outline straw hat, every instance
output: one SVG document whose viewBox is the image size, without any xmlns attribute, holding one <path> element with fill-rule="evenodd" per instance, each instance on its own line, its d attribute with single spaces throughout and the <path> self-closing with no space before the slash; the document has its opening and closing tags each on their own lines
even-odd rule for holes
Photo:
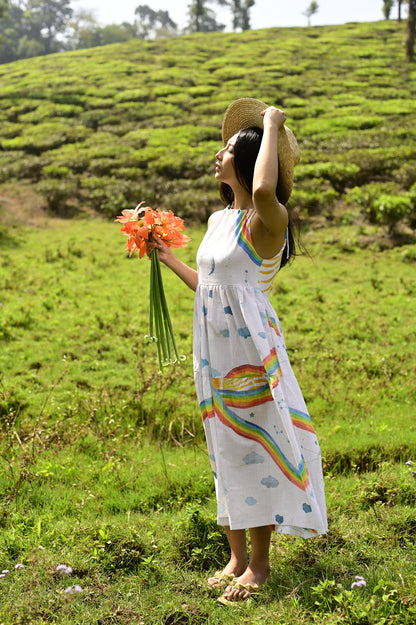
<svg viewBox="0 0 416 625">
<path fill-rule="evenodd" d="M 242 98 L 233 102 L 226 111 L 224 116 L 222 128 L 222 135 L 223 143 L 225 146 L 229 139 L 236 134 L 239 130 L 251 127 L 258 127 L 263 129 L 263 116 L 260 114 L 269 106 L 263 102 L 252 98 Z M 293 184 L 294 166 L 300 161 L 300 150 L 293 132 L 287 126 L 283 126 L 279 129 L 278 140 L 278 194 L 279 200 L 283 203 L 287 202 L 292 192 Z"/>
</svg>

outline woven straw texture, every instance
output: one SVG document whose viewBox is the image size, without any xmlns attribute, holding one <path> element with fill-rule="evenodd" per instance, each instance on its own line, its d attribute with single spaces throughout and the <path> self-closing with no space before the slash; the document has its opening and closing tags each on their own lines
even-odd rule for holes
<svg viewBox="0 0 416 625">
<path fill-rule="evenodd" d="M 222 137 L 224 146 L 238 131 L 251 127 L 258 127 L 263 129 L 263 118 L 261 114 L 269 106 L 260 100 L 249 98 L 242 98 L 233 102 L 228 108 L 224 116 L 222 128 Z M 295 137 L 292 131 L 286 126 L 279 128 L 278 143 L 278 198 L 283 204 L 287 202 L 291 194 L 293 187 L 294 166 L 300 161 L 300 150 Z"/>
</svg>

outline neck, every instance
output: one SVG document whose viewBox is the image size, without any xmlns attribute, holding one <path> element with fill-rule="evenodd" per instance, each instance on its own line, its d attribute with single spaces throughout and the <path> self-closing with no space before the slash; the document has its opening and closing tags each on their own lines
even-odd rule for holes
<svg viewBox="0 0 416 625">
<path fill-rule="evenodd" d="M 238 189 L 233 189 L 234 193 L 234 209 L 244 210 L 248 209 L 253 208 L 253 204 L 252 197 L 248 192 L 240 187 L 236 188 Z"/>
</svg>

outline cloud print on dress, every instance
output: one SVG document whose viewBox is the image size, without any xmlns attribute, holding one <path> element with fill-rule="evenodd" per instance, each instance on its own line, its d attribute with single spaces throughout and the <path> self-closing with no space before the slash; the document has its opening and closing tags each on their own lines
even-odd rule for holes
<svg viewBox="0 0 416 625">
<path fill-rule="evenodd" d="M 264 462 L 265 461 L 265 457 L 253 451 L 245 456 L 243 460 L 245 464 L 259 464 Z"/>
<path fill-rule="evenodd" d="M 239 336 L 241 336 L 246 339 L 251 336 L 250 332 L 247 326 L 244 327 L 240 328 L 239 327 L 238 332 Z"/>
<path fill-rule="evenodd" d="M 275 478 L 273 476 L 269 475 L 268 477 L 264 477 L 261 481 L 261 484 L 267 487 L 268 488 L 277 488 L 279 484 L 279 481 Z"/>
</svg>

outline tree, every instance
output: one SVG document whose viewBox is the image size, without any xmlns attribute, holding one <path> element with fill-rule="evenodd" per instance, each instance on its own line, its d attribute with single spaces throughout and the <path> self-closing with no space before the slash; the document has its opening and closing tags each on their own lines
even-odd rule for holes
<svg viewBox="0 0 416 625">
<path fill-rule="evenodd" d="M 107 45 L 115 43 L 120 43 L 128 41 L 134 38 L 129 30 L 130 24 L 126 23 L 118 24 L 111 23 L 101 28 L 101 41 L 100 45 Z"/>
<path fill-rule="evenodd" d="M 66 49 L 80 49 L 98 46 L 102 44 L 101 28 L 91 11 L 83 10 L 79 10 L 70 21 L 66 39 Z"/>
<path fill-rule="evenodd" d="M 383 14 L 386 20 L 389 20 L 390 18 L 391 11 L 394 4 L 394 0 L 383 0 Z"/>
<path fill-rule="evenodd" d="M 52 52 L 59 51 L 60 45 L 58 39 L 58 35 L 64 32 L 74 11 L 70 7 L 70 0 L 29 0 L 26 4 L 26 19 L 30 28 L 30 32 L 31 38 L 43 44 L 45 54 Z"/>
<path fill-rule="evenodd" d="M 27 35 L 23 35 L 18 41 L 16 52 L 16 58 L 21 59 L 31 58 L 37 56 L 42 56 L 44 53 L 44 48 L 41 42 L 29 38 Z"/>
<path fill-rule="evenodd" d="M 406 57 L 409 62 L 413 60 L 414 54 L 415 35 L 416 21 L 416 0 L 408 0 L 408 14 L 407 29 L 406 52 Z"/>
<path fill-rule="evenodd" d="M 401 22 L 401 12 L 402 0 L 397 0 L 398 8 L 398 21 Z"/>
<path fill-rule="evenodd" d="M 24 37 L 26 42 L 29 40 L 28 34 L 26 31 L 24 20 L 24 10 L 19 6 L 14 4 L 10 4 L 0 21 L 0 63 L 6 63 L 11 62 L 20 58 L 18 49 L 20 39 Z"/>
<path fill-rule="evenodd" d="M 10 62 L 22 58 L 47 54 L 51 52 L 56 52 L 64 49 L 64 42 L 60 36 L 65 32 L 73 10 L 69 6 L 69 0 L 9 0 L 7 9 L 0 21 L 0 62 Z"/>
<path fill-rule="evenodd" d="M 137 34 L 137 29 L 135 25 L 125 22 L 121 24 L 110 24 L 102 26 L 97 22 L 92 11 L 80 10 L 73 17 L 66 32 L 65 43 L 65 48 L 68 50 L 81 49 L 117 43 L 125 42 L 135 38 Z"/>
<path fill-rule="evenodd" d="M 8 0 L 0 0 L 0 18 L 3 17 L 3 16 L 5 12 L 8 7 Z"/>
<path fill-rule="evenodd" d="M 230 6 L 233 18 L 233 30 L 241 29 L 243 31 L 250 29 L 250 18 L 249 13 L 250 9 L 254 6 L 256 0 L 229 0 L 229 6 Z"/>
<path fill-rule="evenodd" d="M 311 24 L 311 17 L 318 12 L 319 9 L 318 2 L 314 1 L 312 1 L 309 6 L 305 11 L 303 14 L 307 17 L 308 21 L 308 26 L 312 25 Z"/>
<path fill-rule="evenodd" d="M 153 34 L 162 33 L 167 34 L 177 31 L 177 25 L 170 17 L 168 11 L 155 11 L 146 5 L 140 5 L 135 9 L 135 13 L 140 19 L 136 22 L 137 28 L 136 37 L 143 39 L 148 39 Z"/>
<path fill-rule="evenodd" d="M 214 11 L 206 6 L 207 4 L 214 0 L 192 0 L 192 3 L 188 7 L 188 12 L 190 19 L 187 29 L 190 32 L 212 32 L 224 30 L 225 25 L 217 23 Z M 217 0 L 217 3 L 221 5 L 227 4 L 226 0 Z"/>
</svg>

